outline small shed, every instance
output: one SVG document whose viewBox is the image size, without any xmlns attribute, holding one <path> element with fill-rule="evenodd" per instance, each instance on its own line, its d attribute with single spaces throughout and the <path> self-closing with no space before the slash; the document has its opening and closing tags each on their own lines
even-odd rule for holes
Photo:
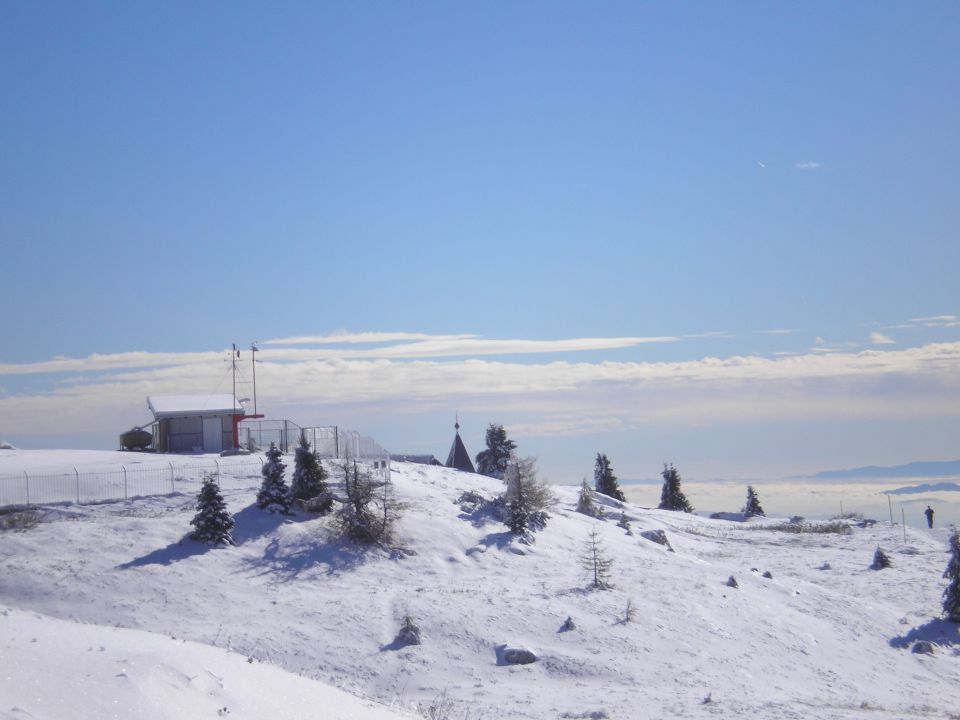
<svg viewBox="0 0 960 720">
<path fill-rule="evenodd" d="M 232 394 L 215 394 L 211 395 L 164 395 L 147 397 L 147 404 L 154 417 L 154 447 L 161 452 L 181 453 L 192 452 L 218 453 L 235 445 L 235 418 L 244 418 L 245 412 L 242 403 Z"/>
</svg>

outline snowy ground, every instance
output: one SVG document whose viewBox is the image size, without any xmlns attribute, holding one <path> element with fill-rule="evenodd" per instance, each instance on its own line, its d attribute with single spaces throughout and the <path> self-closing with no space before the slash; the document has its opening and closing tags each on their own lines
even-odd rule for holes
<svg viewBox="0 0 960 720">
<path fill-rule="evenodd" d="M 197 717 L 305 717 L 304 706 L 318 709 L 324 717 L 382 718 L 412 713 L 446 695 L 450 718 L 679 718 L 683 717 L 846 718 L 960 718 L 960 633 L 939 617 L 948 529 L 920 530 L 880 524 L 848 534 L 791 534 L 756 528 L 777 520 L 732 522 L 626 506 L 635 534 L 629 537 L 616 523 L 621 509 L 609 505 L 605 522 L 574 513 L 575 490 L 561 487 L 551 521 L 530 547 L 513 542 L 501 524 L 464 513 L 455 501 L 465 489 L 492 495 L 502 490 L 499 482 L 442 468 L 394 463 L 393 479 L 405 509 L 396 548 L 365 551 L 328 539 L 328 519 L 267 516 L 253 506 L 254 491 L 226 492 L 237 522 L 235 548 L 210 548 L 186 539 L 194 501 L 188 494 L 148 498 L 113 504 L 48 509 L 44 523 L 25 532 L 0 532 L 0 717 L 7 718 Z M 614 560 L 612 591 L 591 591 L 576 560 L 594 527 Z M 541 659 L 530 666 L 499 665 L 495 648 L 502 644 L 531 648 Z M 423 646 L 397 648 L 392 641 L 405 614 L 423 628 Z M 877 544 L 888 551 L 895 566 L 882 572 L 868 569 Z M 665 529 L 675 553 L 640 537 L 640 530 Z M 917 638 L 938 643 L 933 656 L 910 652 Z M 623 622 L 628 600 L 636 609 L 634 622 Z M 559 631 L 569 615 L 577 629 Z M 376 709 L 355 697 L 379 700 Z M 740 589 L 725 585 L 734 574 Z"/>
</svg>

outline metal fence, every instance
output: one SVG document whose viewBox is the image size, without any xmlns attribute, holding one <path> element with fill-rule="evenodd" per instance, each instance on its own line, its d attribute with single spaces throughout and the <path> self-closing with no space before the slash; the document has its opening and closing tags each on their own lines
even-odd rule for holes
<svg viewBox="0 0 960 720">
<path fill-rule="evenodd" d="M 377 443 L 374 439 L 353 431 L 334 426 L 302 427 L 288 420 L 274 420 L 272 421 L 248 421 L 240 425 L 240 445 L 252 451 L 261 452 L 269 448 L 271 443 L 275 445 L 284 453 L 293 453 L 298 444 L 301 436 L 305 437 L 318 457 L 331 459 L 354 460 L 370 463 L 375 471 L 389 471 L 389 452 Z"/>
<path fill-rule="evenodd" d="M 177 493 L 197 493 L 206 475 L 213 476 L 223 490 L 255 488 L 262 482 L 263 454 L 187 460 L 180 456 L 144 456 L 131 453 L 131 462 L 122 464 L 29 470 L 16 474 L 0 475 L 0 507 L 60 503 L 88 504 L 124 500 L 136 497 Z M 288 423 L 282 430 L 289 435 L 295 427 L 297 440 L 304 433 L 319 457 L 330 460 L 335 468 L 327 467 L 336 480 L 336 466 L 354 460 L 370 466 L 375 475 L 384 481 L 389 480 L 390 465 L 388 452 L 372 439 L 351 431 L 343 431 L 333 426 L 304 428 Z M 285 459 L 288 479 L 292 475 L 294 462 L 292 457 Z M 137 461 L 137 457 L 150 458 Z"/>
<path fill-rule="evenodd" d="M 222 489 L 244 489 L 258 486 L 262 479 L 261 471 L 264 461 L 263 456 L 239 456 L 215 459 L 200 459 L 184 462 L 162 461 L 134 462 L 117 465 L 28 470 L 18 474 L 0 476 L 0 507 L 11 505 L 32 505 L 64 502 L 82 504 L 116 501 L 142 496 L 161 495 L 180 492 L 197 493 L 206 475 L 214 476 Z"/>
</svg>

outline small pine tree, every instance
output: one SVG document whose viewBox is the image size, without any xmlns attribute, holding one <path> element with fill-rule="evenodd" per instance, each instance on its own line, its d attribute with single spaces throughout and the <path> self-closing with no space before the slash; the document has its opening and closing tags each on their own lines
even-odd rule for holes
<svg viewBox="0 0 960 720">
<path fill-rule="evenodd" d="M 662 475 L 664 481 L 659 509 L 688 512 L 693 513 L 693 508 L 685 496 L 680 487 L 681 483 L 681 478 L 679 473 L 671 463 L 669 466 L 665 463 Z"/>
<path fill-rule="evenodd" d="M 875 551 L 872 563 L 870 567 L 874 570 L 878 570 L 892 567 L 892 562 L 886 553 L 878 546 Z"/>
<path fill-rule="evenodd" d="M 270 512 L 279 512 L 283 514 L 290 514 L 290 498 L 289 489 L 284 479 L 285 465 L 281 460 L 282 454 L 273 442 L 267 453 L 268 460 L 262 469 L 263 480 L 257 496 L 257 506 Z"/>
<path fill-rule="evenodd" d="M 596 518 L 601 514 L 593 499 L 591 490 L 585 477 L 582 482 L 576 510 L 580 513 Z"/>
<path fill-rule="evenodd" d="M 198 494 L 196 508 L 197 512 L 190 524 L 195 528 L 191 536 L 195 540 L 213 544 L 234 545 L 231 532 L 234 526 L 234 521 L 227 508 L 217 483 L 210 475 L 205 475 L 201 489 Z"/>
<path fill-rule="evenodd" d="M 476 469 L 477 473 L 500 479 L 503 479 L 516 447 L 515 442 L 507 438 L 506 432 L 502 425 L 490 424 L 486 432 L 486 449 L 476 455 Z"/>
<path fill-rule="evenodd" d="M 619 527 L 623 528 L 628 536 L 633 536 L 632 528 L 628 519 L 625 512 L 621 512 L 620 518 L 617 524 Z"/>
<path fill-rule="evenodd" d="M 943 594 L 943 612 L 949 622 L 960 623 L 960 535 L 955 528 L 949 540 L 950 559 L 943 576 L 950 581 Z"/>
<path fill-rule="evenodd" d="M 748 486 L 746 502 L 743 511 L 746 517 L 765 516 L 765 513 L 759 501 L 757 494 L 752 486 Z"/>
<path fill-rule="evenodd" d="M 584 551 L 580 558 L 582 567 L 587 575 L 591 587 L 597 589 L 610 589 L 610 572 L 614 561 L 606 553 L 601 540 L 593 528 L 584 545 Z"/>
<path fill-rule="evenodd" d="M 508 466 L 503 479 L 506 486 L 504 498 L 506 509 L 504 521 L 514 535 L 523 535 L 529 528 L 538 529 L 544 526 L 548 517 L 546 511 L 554 502 L 554 496 L 547 486 L 537 478 L 536 459 L 530 458 L 518 459 L 514 458 Z"/>
<path fill-rule="evenodd" d="M 596 491 L 613 498 L 622 502 L 626 500 L 625 496 L 619 488 L 617 478 L 613 472 L 609 460 L 605 454 L 598 453 L 596 458 L 595 467 L 595 485 Z"/>
<path fill-rule="evenodd" d="M 311 451 L 311 447 L 305 436 L 301 435 L 299 446 L 296 450 L 295 459 L 295 466 L 290 489 L 291 495 L 294 500 L 309 501 L 328 492 L 326 481 L 326 474 L 320 461 L 316 454 Z M 318 509 L 322 513 L 329 511 L 332 501 L 327 497 Z"/>
</svg>

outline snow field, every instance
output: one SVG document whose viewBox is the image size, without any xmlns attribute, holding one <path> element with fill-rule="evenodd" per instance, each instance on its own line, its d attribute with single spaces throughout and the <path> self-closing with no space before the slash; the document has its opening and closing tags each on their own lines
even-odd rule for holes
<svg viewBox="0 0 960 720">
<path fill-rule="evenodd" d="M 254 490 L 224 493 L 236 521 L 236 548 L 210 548 L 187 540 L 194 497 L 181 495 L 57 511 L 59 519 L 25 532 L 0 534 L 0 603 L 74 623 L 59 626 L 61 635 L 115 633 L 119 627 L 151 632 L 163 646 L 173 637 L 235 653 L 249 669 L 276 668 L 408 711 L 445 693 L 455 705 L 450 718 L 547 718 L 606 715 L 611 718 L 707 717 L 820 718 L 949 717 L 960 710 L 960 637 L 930 620 L 939 614 L 948 530 L 921 531 L 884 525 L 854 530 L 851 535 L 791 534 L 751 528 L 778 520 L 722 521 L 625 505 L 635 536 L 616 526 L 622 506 L 607 501 L 605 522 L 576 513 L 577 488 L 555 488 L 559 501 L 548 525 L 529 546 L 514 541 L 501 523 L 463 513 L 455 501 L 465 489 L 492 496 L 502 490 L 501 482 L 442 468 L 394 463 L 396 495 L 407 507 L 397 530 L 396 549 L 363 550 L 327 537 L 328 520 L 299 514 L 290 519 L 267 515 L 253 506 Z M 591 591 L 577 560 L 593 527 L 613 560 L 610 591 Z M 932 657 L 895 646 L 897 638 L 923 628 L 945 634 Z M 502 644 L 534 650 L 540 661 L 526 666 L 498 666 L 495 648 Z M 406 614 L 423 630 L 422 646 L 396 648 L 392 642 Z M 12 650 L 39 668 L 50 659 L 42 644 L 26 644 Z M 889 553 L 895 566 L 879 572 L 867 569 L 878 544 Z M 665 529 L 675 553 L 640 537 L 641 530 Z M 64 684 L 78 681 L 75 667 L 55 671 Z M 244 680 L 270 694 L 272 680 Z M 634 604 L 635 621 L 623 622 L 628 599 Z M 80 717 L 108 717 L 82 705 Z M 578 627 L 559 632 L 567 615 Z M 725 586 L 730 574 L 739 581 L 739 590 Z M 11 609 L 14 624 L 27 616 Z M 0 712 L 12 712 L 3 694 Z"/>
</svg>

